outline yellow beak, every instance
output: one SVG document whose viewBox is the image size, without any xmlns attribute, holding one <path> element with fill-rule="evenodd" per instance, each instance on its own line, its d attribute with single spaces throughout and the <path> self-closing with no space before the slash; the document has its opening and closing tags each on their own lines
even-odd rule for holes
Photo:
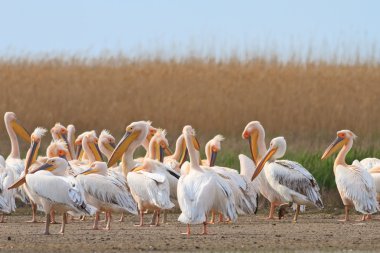
<svg viewBox="0 0 380 253">
<path fill-rule="evenodd" d="M 338 136 L 329 146 L 325 151 L 321 158 L 321 160 L 323 160 L 327 158 L 333 154 L 334 153 L 341 149 L 348 141 L 348 139 L 344 138 L 342 138 Z"/>
<path fill-rule="evenodd" d="M 250 147 L 251 155 L 253 160 L 255 164 L 256 165 L 257 165 L 259 161 L 258 152 L 258 147 L 257 143 L 258 139 L 258 132 L 256 131 L 254 131 L 249 137 L 248 139 Z"/>
<path fill-rule="evenodd" d="M 277 149 L 278 148 L 272 148 L 271 150 L 270 148 L 258 165 L 253 175 L 252 176 L 251 181 L 253 181 L 260 173 L 264 167 L 264 166 L 269 159 L 276 153 Z"/>
<path fill-rule="evenodd" d="M 141 131 L 135 131 L 133 132 L 126 132 L 125 134 L 116 147 L 111 156 L 108 162 L 107 167 L 112 167 L 122 156 L 126 151 L 132 142 L 140 135 Z"/>
<path fill-rule="evenodd" d="M 30 135 L 26 129 L 22 126 L 15 120 L 11 122 L 11 125 L 16 134 L 20 136 L 25 142 L 30 143 L 31 143 L 31 139 Z"/>
</svg>

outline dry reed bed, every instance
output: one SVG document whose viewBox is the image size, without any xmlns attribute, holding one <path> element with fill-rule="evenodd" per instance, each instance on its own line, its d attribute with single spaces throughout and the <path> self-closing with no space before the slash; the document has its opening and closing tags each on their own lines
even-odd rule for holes
<svg viewBox="0 0 380 253">
<path fill-rule="evenodd" d="M 1 114 L 7 111 L 14 111 L 26 127 L 30 129 L 40 125 L 50 128 L 56 121 L 75 124 L 78 130 L 107 128 L 119 137 L 127 124 L 134 120 L 148 119 L 153 121 L 154 125 L 166 128 L 170 133 L 169 138 L 174 139 L 185 124 L 192 124 L 205 139 L 219 133 L 238 139 L 246 123 L 252 120 L 260 120 L 270 135 L 285 135 L 300 147 L 327 145 L 336 130 L 344 128 L 351 129 L 361 137 L 378 136 L 380 132 L 380 118 L 378 114 L 380 107 L 380 66 L 375 64 L 362 64 L 346 65 L 322 62 L 301 64 L 294 62 L 283 64 L 276 61 L 255 60 L 243 62 L 232 59 L 228 62 L 191 58 L 180 61 L 112 59 L 108 58 L 91 60 L 85 59 L 64 59 L 54 57 L 46 60 L 36 60 L 24 59 L 0 61 L 0 102 Z M 0 123 L 0 131 L 2 139 L 6 138 L 4 125 Z M 1 147 L 2 154 L 6 151 Z"/>
</svg>

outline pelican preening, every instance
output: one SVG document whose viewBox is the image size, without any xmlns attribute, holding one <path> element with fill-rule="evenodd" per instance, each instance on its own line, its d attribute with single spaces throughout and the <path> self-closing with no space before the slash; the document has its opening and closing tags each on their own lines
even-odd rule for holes
<svg viewBox="0 0 380 253">
<path fill-rule="evenodd" d="M 110 230 L 112 213 L 129 213 L 139 215 L 140 221 L 136 226 L 144 226 L 144 214 L 149 211 L 154 213 L 150 226 L 160 226 L 160 213 L 164 212 L 163 223 L 166 223 L 166 210 L 179 207 L 181 211 L 178 221 L 187 225 L 186 236 L 191 234 L 190 225 L 203 224 L 202 234 L 207 234 L 208 224 L 207 220 L 210 213 L 220 213 L 220 221 L 225 220 L 236 223 L 238 215 L 251 215 L 256 214 L 260 194 L 270 201 L 269 219 L 273 219 L 275 208 L 279 206 L 279 219 L 283 216 L 284 210 L 292 203 L 297 205 L 293 221 L 297 222 L 301 206 L 308 205 L 321 209 L 323 205 L 318 184 L 313 175 L 299 163 L 287 160 L 278 160 L 285 155 L 287 145 L 284 137 L 278 137 L 271 140 L 268 149 L 265 142 L 265 130 L 259 121 L 248 122 L 241 136 L 249 142 L 251 158 L 240 153 L 240 171 L 219 165 L 216 159 L 224 137 L 218 134 L 205 145 L 206 160 L 201 159 L 199 142 L 192 127 L 186 125 L 177 139 L 174 154 L 170 149 L 165 130 L 151 126 L 151 121 L 137 121 L 128 125 L 124 135 L 118 143 L 108 130 L 103 130 L 98 138 L 94 130 L 86 131 L 77 136 L 74 125 L 64 126 L 57 122 L 50 130 L 53 140 L 46 150 L 46 156 L 38 156 L 43 136 L 46 132 L 45 128 L 37 127 L 31 135 L 20 125 L 14 113 L 8 111 L 3 117 L 11 143 L 11 151 L 6 160 L 0 155 L 0 223 L 4 221 L 4 215 L 16 211 L 15 196 L 32 206 L 32 222 L 36 222 L 36 209 L 43 211 L 46 215 L 45 234 L 50 234 L 49 225 L 54 219 L 54 213 L 62 214 L 62 224 L 60 233 L 64 233 L 68 214 L 75 216 L 89 215 L 94 217 L 93 229 L 99 229 L 99 213 L 104 212 L 106 216 L 105 230 Z M 338 190 L 345 206 L 345 221 L 349 220 L 349 207 L 354 206 L 356 210 L 364 214 L 363 220 L 369 219 L 369 215 L 379 211 L 380 189 L 380 164 L 378 158 L 367 158 L 361 161 L 354 161 L 352 165 L 346 165 L 345 156 L 353 145 L 355 134 L 348 130 L 342 130 L 337 132 L 337 138 L 327 149 L 321 159 L 325 159 L 341 148 L 333 167 Z M 22 159 L 17 136 L 31 144 L 24 159 Z M 134 158 L 134 153 L 141 145 L 147 151 L 144 157 Z M 213 217 L 210 223 L 214 223 Z"/>
</svg>

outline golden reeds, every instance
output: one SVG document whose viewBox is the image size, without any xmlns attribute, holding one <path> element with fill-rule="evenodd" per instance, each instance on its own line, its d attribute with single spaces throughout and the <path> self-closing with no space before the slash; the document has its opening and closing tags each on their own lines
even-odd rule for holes
<svg viewBox="0 0 380 253">
<path fill-rule="evenodd" d="M 228 137 L 239 137 L 246 123 L 252 120 L 260 120 L 270 135 L 284 135 L 301 144 L 317 141 L 322 138 L 330 140 L 338 129 L 351 129 L 360 136 L 378 136 L 380 132 L 380 118 L 378 114 L 380 107 L 380 66 L 375 64 L 358 63 L 353 65 L 319 62 L 310 62 L 303 64 L 295 62 L 281 63 L 276 61 L 257 59 L 243 62 L 235 59 L 222 62 L 211 60 L 191 58 L 180 61 L 162 60 L 138 60 L 132 61 L 126 58 L 116 59 L 108 58 L 91 60 L 87 59 L 64 59 L 52 57 L 46 60 L 36 60 L 24 59 L 0 61 L 0 102 L 1 114 L 7 111 L 14 111 L 26 127 L 31 129 L 37 126 L 51 127 L 56 121 L 65 124 L 73 123 L 79 131 L 90 129 L 100 130 L 106 128 L 117 136 L 123 132 L 126 125 L 132 121 L 147 119 L 152 120 L 154 125 L 168 129 L 170 139 L 175 138 L 185 124 L 192 124 L 201 136 L 211 137 L 215 134 L 220 133 Z M 4 125 L 0 123 L 0 131 L 2 139 L 6 138 Z"/>
</svg>

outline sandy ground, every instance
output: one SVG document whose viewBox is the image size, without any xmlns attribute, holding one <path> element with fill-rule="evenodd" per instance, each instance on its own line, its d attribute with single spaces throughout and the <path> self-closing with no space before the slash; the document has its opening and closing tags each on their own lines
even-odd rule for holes
<svg viewBox="0 0 380 253">
<path fill-rule="evenodd" d="M 44 227 L 44 223 L 29 224 L 24 222 L 31 218 L 26 215 L 12 215 L 7 217 L 6 223 L 0 225 L 0 252 L 109 252 L 142 251 L 201 251 L 205 252 L 218 251 L 237 251 L 274 252 L 272 251 L 290 252 L 294 251 L 303 252 L 307 251 L 314 252 L 326 251 L 330 252 L 341 251 L 371 251 L 375 252 L 380 250 L 380 221 L 362 222 L 354 221 L 346 223 L 337 222 L 337 219 L 342 218 L 341 209 L 333 213 L 308 212 L 301 215 L 298 223 L 293 224 L 289 215 L 286 220 L 265 221 L 263 213 L 256 216 L 240 216 L 238 222 L 234 224 L 220 224 L 210 225 L 209 231 L 212 235 L 202 236 L 197 234 L 202 230 L 200 225 L 192 227 L 193 236 L 188 237 L 179 233 L 186 231 L 185 225 L 176 221 L 179 214 L 169 214 L 170 223 L 155 227 L 133 227 L 138 220 L 137 216 L 127 216 L 125 222 L 121 223 L 115 220 L 119 217 L 114 216 L 110 231 L 92 231 L 92 217 L 83 222 L 75 221 L 68 224 L 64 235 L 57 234 L 61 225 L 51 225 L 51 236 L 41 235 Z M 359 219 L 360 215 L 353 215 L 352 218 Z M 146 215 L 146 221 L 150 220 L 150 215 Z M 39 215 L 39 220 L 44 221 L 43 217 Z M 106 224 L 101 223 L 101 228 Z"/>
</svg>

